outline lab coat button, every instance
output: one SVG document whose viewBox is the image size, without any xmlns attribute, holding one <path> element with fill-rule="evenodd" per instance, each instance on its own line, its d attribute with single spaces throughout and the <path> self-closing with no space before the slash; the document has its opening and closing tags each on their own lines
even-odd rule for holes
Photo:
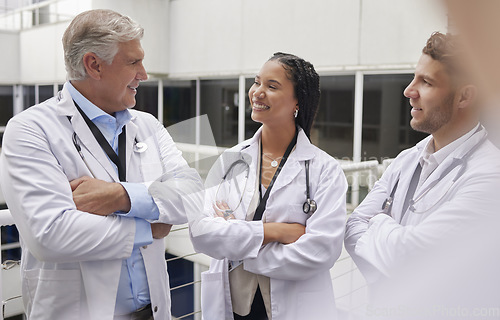
<svg viewBox="0 0 500 320">
<path fill-rule="evenodd" d="M 148 246 L 146 245 L 141 248 L 146 249 L 147 249 Z"/>
<path fill-rule="evenodd" d="M 154 312 L 157 312 L 158 311 L 158 307 L 156 305 L 154 308 Z"/>
</svg>

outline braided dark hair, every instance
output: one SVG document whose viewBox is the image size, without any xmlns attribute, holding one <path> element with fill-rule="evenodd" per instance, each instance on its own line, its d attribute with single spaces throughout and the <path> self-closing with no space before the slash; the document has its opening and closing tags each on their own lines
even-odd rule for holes
<svg viewBox="0 0 500 320">
<path fill-rule="evenodd" d="M 310 133 L 317 111 L 319 104 L 320 95 L 319 80 L 319 76 L 311 63 L 291 54 L 279 52 L 276 52 L 268 61 L 276 61 L 283 65 L 289 80 L 291 80 L 294 86 L 294 91 L 298 101 L 299 109 L 298 115 L 296 119 L 296 124 L 300 126 L 304 131 L 308 138 L 310 138 Z"/>
</svg>

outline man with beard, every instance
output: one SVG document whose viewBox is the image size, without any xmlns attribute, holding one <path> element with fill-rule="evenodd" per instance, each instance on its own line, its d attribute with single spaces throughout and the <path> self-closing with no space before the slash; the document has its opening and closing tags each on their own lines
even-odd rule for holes
<svg viewBox="0 0 500 320">
<path fill-rule="evenodd" d="M 461 316 L 472 320 L 480 308 L 490 305 L 485 300 L 479 301 L 474 297 L 478 285 L 477 266 L 485 265 L 484 256 L 475 253 L 483 249 L 489 234 L 495 233 L 491 226 L 498 223 L 493 207 L 498 207 L 498 196 L 494 195 L 498 187 L 500 170 L 498 151 L 486 137 L 486 131 L 479 122 L 480 111 L 479 90 L 473 83 L 466 69 L 459 62 L 462 54 L 457 36 L 434 33 L 428 40 L 416 67 L 414 79 L 403 92 L 410 101 L 412 118 L 410 124 L 412 129 L 431 134 L 415 146 L 400 153 L 364 200 L 355 210 L 347 222 L 345 245 L 369 284 L 371 302 L 367 310 L 367 316 L 398 319 L 416 317 L 420 319 L 440 319 Z"/>
</svg>

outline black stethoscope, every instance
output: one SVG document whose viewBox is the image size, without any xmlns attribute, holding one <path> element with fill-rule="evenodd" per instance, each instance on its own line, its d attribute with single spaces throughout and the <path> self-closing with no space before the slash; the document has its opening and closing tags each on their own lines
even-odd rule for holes
<svg viewBox="0 0 500 320">
<path fill-rule="evenodd" d="M 75 131 L 74 133 L 73 131 L 72 140 L 72 141 L 79 155 L 83 161 L 93 177 L 96 177 L 86 159 L 82 151 L 78 136 Z M 135 139 L 134 148 L 134 152 L 141 153 L 145 152 L 148 148 L 147 144 L 143 142 L 138 142 L 136 138 Z M 68 118 L 71 123 L 71 120 L 69 116 L 68 117 Z"/>
<path fill-rule="evenodd" d="M 238 159 L 229 166 L 222 178 L 218 186 L 215 196 L 216 200 L 219 192 L 220 187 L 230 174 L 233 169 L 239 164 L 245 165 L 246 176 L 245 177 L 245 184 L 236 208 L 232 210 L 221 210 L 226 217 L 233 213 L 240 205 L 242 201 L 244 192 L 246 190 L 250 168 L 248 163 L 242 159 Z M 303 205 L 303 212 L 306 214 L 313 214 L 317 209 L 317 204 L 315 200 L 311 199 L 310 195 L 309 176 L 309 160 L 305 160 L 306 180 L 306 200 Z"/>
</svg>

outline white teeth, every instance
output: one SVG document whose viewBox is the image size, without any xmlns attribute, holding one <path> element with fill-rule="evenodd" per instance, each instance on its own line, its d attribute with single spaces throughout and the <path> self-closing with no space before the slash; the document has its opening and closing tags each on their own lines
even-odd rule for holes
<svg viewBox="0 0 500 320">
<path fill-rule="evenodd" d="M 253 108 L 263 110 L 269 109 L 270 107 L 266 105 L 255 103 L 253 103 Z"/>
</svg>

